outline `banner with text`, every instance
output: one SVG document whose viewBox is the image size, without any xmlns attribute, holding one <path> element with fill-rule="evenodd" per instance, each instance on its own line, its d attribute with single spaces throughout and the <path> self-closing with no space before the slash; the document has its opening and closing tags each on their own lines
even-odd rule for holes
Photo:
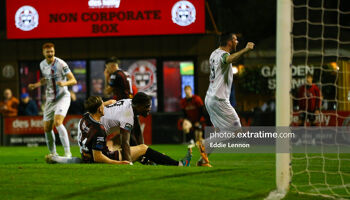
<svg viewBox="0 0 350 200">
<path fill-rule="evenodd" d="M 150 0 L 146 1 L 142 0 L 135 0 L 131 1 L 121 0 L 77 0 L 73 1 L 69 0 L 52 1 L 38 0 L 6 0 L 7 32 L 7 39 L 47 38 L 82 37 L 126 36 L 137 35 L 155 35 L 178 34 L 199 34 L 205 32 L 205 4 L 204 0 Z"/>
<path fill-rule="evenodd" d="M 45 138 L 43 124 L 42 116 L 21 116 L 15 117 L 3 118 L 3 133 L 4 145 L 26 145 L 30 146 L 45 145 Z M 78 133 L 77 129 L 79 121 L 82 116 L 80 115 L 67 115 L 63 123 L 68 131 L 69 139 L 71 144 L 77 144 L 77 133 Z M 56 136 L 56 142 L 59 141 L 58 136 Z"/>
<path fill-rule="evenodd" d="M 18 117 L 13 117 L 3 118 L 3 137 L 4 145 L 25 145 L 30 146 L 45 145 L 45 139 L 42 116 L 20 116 Z M 73 145 L 77 145 L 78 137 L 78 124 L 82 116 L 80 115 L 67 115 L 65 118 L 63 123 L 67 130 L 69 137 L 70 143 Z M 145 144 L 152 145 L 152 116 L 150 115 L 146 117 L 139 117 L 140 122 L 140 126 L 144 139 Z M 56 142 L 60 141 L 59 138 L 56 134 Z M 55 133 L 57 134 L 57 132 L 54 128 Z"/>
</svg>

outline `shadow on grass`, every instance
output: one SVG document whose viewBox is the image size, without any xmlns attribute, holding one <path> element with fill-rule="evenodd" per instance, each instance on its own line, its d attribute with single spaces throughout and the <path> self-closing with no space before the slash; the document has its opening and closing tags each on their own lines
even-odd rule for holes
<svg viewBox="0 0 350 200">
<path fill-rule="evenodd" d="M 99 191 L 99 192 L 111 189 L 112 188 L 119 187 L 123 187 L 134 184 L 135 183 L 139 184 L 140 182 L 144 182 L 157 180 L 161 180 L 175 178 L 181 177 L 192 176 L 207 174 L 218 173 L 225 172 L 234 171 L 234 169 L 217 169 L 215 170 L 205 171 L 195 172 L 185 173 L 175 174 L 157 177 L 153 177 L 149 178 L 139 179 L 116 183 L 117 184 L 112 184 L 104 185 L 96 187 L 89 188 L 82 190 L 62 195 L 61 195 L 56 198 L 61 199 L 67 199 L 86 195 L 91 192 L 94 191 Z"/>
</svg>

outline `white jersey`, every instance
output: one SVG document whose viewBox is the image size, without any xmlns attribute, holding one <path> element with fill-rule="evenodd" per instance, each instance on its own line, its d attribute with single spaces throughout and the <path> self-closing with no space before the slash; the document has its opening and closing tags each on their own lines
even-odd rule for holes
<svg viewBox="0 0 350 200">
<path fill-rule="evenodd" d="M 210 82 L 208 90 L 206 95 L 210 97 L 214 97 L 214 96 L 220 99 L 229 99 L 232 85 L 233 77 L 233 73 L 232 64 L 230 63 L 226 63 L 226 57 L 231 54 L 225 51 L 220 49 L 215 49 L 217 50 L 213 51 L 211 55 L 209 60 L 210 66 Z"/>
<path fill-rule="evenodd" d="M 134 123 L 134 115 L 132 107 L 132 99 L 124 99 L 119 101 L 118 101 L 114 104 L 109 105 L 104 108 L 104 116 L 101 118 L 101 122 L 107 131 L 112 128 L 117 127 L 130 131 L 132 130 Z"/>
<path fill-rule="evenodd" d="M 52 101 L 62 97 L 62 96 L 66 95 L 70 95 L 69 91 L 67 86 L 61 87 L 56 84 L 59 81 L 65 81 L 67 80 L 66 75 L 70 72 L 71 72 L 66 62 L 59 58 L 55 57 L 53 63 L 49 64 L 47 63 L 46 59 L 41 62 L 40 65 L 40 69 L 43 77 L 45 78 L 46 82 L 46 100 L 48 101 Z"/>
</svg>

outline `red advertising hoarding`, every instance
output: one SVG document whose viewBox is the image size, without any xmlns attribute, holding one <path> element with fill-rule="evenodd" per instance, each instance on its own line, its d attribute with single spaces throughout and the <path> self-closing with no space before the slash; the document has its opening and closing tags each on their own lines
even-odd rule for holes
<svg viewBox="0 0 350 200">
<path fill-rule="evenodd" d="M 64 0 L 57 1 L 50 0 L 6 0 L 7 24 L 7 39 L 47 38 L 84 37 L 120 36 L 141 35 L 187 34 L 197 34 L 205 32 L 205 5 L 204 0 L 133 0 Z"/>
<path fill-rule="evenodd" d="M 326 126 L 350 126 L 350 112 L 348 111 L 322 111 L 322 113 L 318 115 L 316 115 L 315 122 L 317 125 Z M 298 126 L 299 122 L 299 118 L 300 112 L 295 112 L 294 111 L 291 125 L 294 126 Z M 307 120 L 306 122 L 308 126 L 309 125 L 309 121 Z"/>
<path fill-rule="evenodd" d="M 45 143 L 45 138 L 44 133 L 42 116 L 21 116 L 17 117 L 13 117 L 3 118 L 3 127 L 4 139 L 5 145 L 25 145 L 29 143 Z M 80 115 L 67 115 L 65 118 L 63 123 L 67 130 L 71 144 L 77 144 L 78 128 L 78 124 L 82 116 Z M 144 136 L 144 140 L 145 144 L 152 144 L 152 116 L 150 115 L 146 117 L 139 117 L 140 121 L 140 125 Z M 57 133 L 56 129 L 54 133 Z"/>
<path fill-rule="evenodd" d="M 42 117 L 40 116 L 20 116 L 18 117 L 12 117 L 4 118 L 4 134 L 9 135 L 16 135 L 35 134 L 44 134 L 43 121 Z M 76 130 L 78 123 L 82 116 L 78 115 L 67 115 L 63 123 L 67 128 L 68 129 L 75 128 Z"/>
</svg>

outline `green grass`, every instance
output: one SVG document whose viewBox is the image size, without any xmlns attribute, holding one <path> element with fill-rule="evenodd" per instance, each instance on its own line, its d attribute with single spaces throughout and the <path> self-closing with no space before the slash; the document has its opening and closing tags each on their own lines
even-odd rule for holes
<svg viewBox="0 0 350 200">
<path fill-rule="evenodd" d="M 214 168 L 195 167 L 195 163 L 199 157 L 198 149 L 194 149 L 193 154 L 192 167 L 144 166 L 137 163 L 133 166 L 124 166 L 101 164 L 46 164 L 43 157 L 47 152 L 47 147 L 0 147 L 0 199 L 105 199 L 133 199 L 137 200 L 144 199 L 165 199 L 170 200 L 189 199 L 214 200 L 233 199 L 264 199 L 275 186 L 275 154 L 211 154 L 210 159 Z M 186 147 L 182 145 L 154 145 L 153 148 L 176 159 L 180 159 L 185 155 Z M 290 192 L 286 199 L 323 199 L 318 197 L 305 196 Z M 78 146 L 72 147 L 73 156 L 79 156 Z M 58 147 L 59 153 L 63 153 L 62 147 Z"/>
</svg>

